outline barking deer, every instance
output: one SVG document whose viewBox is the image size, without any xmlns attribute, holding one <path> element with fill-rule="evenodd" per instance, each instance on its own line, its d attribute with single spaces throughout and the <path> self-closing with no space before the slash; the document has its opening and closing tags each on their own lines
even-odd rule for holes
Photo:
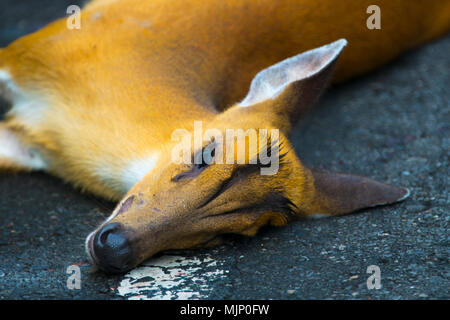
<svg viewBox="0 0 450 320">
<path fill-rule="evenodd" d="M 289 135 L 296 122 L 317 100 L 329 82 L 340 82 L 376 68 L 407 50 L 445 34 L 450 28 L 450 0 L 419 1 L 395 0 L 376 0 L 381 12 L 381 29 L 368 28 L 366 22 L 371 1 L 361 0 L 336 1 L 324 0 L 147 0 L 93 0 L 81 12 L 80 29 L 67 28 L 67 19 L 61 19 L 0 49 L 0 94 L 11 106 L 0 126 L 0 170 L 5 171 L 42 170 L 70 182 L 81 190 L 119 203 L 112 215 L 87 237 L 86 246 L 89 257 L 102 270 L 112 273 L 129 270 L 156 253 L 165 250 L 217 245 L 227 233 L 254 235 L 263 224 L 282 226 L 296 218 L 318 214 L 334 216 L 406 199 L 409 190 L 353 175 L 312 171 L 302 164 L 289 141 Z M 238 135 L 228 139 L 228 132 L 243 132 L 240 142 Z"/>
</svg>

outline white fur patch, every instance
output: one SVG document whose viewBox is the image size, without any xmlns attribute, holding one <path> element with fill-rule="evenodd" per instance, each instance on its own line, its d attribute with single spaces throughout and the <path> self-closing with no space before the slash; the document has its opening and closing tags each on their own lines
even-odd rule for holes
<svg viewBox="0 0 450 320">
<path fill-rule="evenodd" d="M 123 171 L 121 176 L 121 180 L 125 186 L 128 190 L 132 187 L 139 181 L 143 179 L 145 175 L 147 175 L 156 165 L 159 159 L 159 155 L 155 153 L 156 154 L 151 154 L 143 158 L 132 161 Z"/>
<path fill-rule="evenodd" d="M 47 164 L 46 163 L 37 150 L 26 146 L 14 135 L 14 133 L 7 129 L 2 129 L 0 132 L 0 158 L 10 159 L 11 162 L 16 163 L 21 166 L 31 169 L 38 170 L 43 170 L 47 168 Z"/>
<path fill-rule="evenodd" d="M 290 58 L 284 60 L 259 72 L 252 81 L 249 92 L 243 101 L 237 105 L 241 107 L 247 107 L 262 102 L 266 100 L 275 98 L 291 83 L 299 80 L 308 78 L 318 73 L 326 67 L 337 58 L 347 43 L 346 39 L 341 39 L 327 45 L 311 50 L 305 52 Z"/>
<path fill-rule="evenodd" d="M 92 174 L 99 179 L 110 188 L 114 189 L 118 192 L 124 195 L 138 182 L 155 167 L 159 158 L 159 155 L 155 153 L 139 159 L 132 161 L 126 165 L 118 168 L 106 160 L 102 161 L 93 169 Z"/>
<path fill-rule="evenodd" d="M 19 89 L 17 87 L 13 81 L 11 76 L 8 72 L 4 70 L 0 70 L 0 96 L 9 101 L 13 101 L 16 97 L 18 94 Z"/>
<path fill-rule="evenodd" d="M 8 72 L 4 70 L 0 70 L 0 95 L 6 100 L 11 103 L 11 108 L 8 113 L 9 116 L 13 116 L 19 121 L 30 126 L 33 126 L 39 123 L 44 117 L 44 112 L 47 108 L 48 104 L 43 101 L 42 98 L 36 96 L 25 92 L 18 87 Z"/>
</svg>

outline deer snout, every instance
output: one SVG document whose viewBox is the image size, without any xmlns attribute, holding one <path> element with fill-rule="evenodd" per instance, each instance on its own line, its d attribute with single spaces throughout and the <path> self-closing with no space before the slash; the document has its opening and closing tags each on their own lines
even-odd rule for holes
<svg viewBox="0 0 450 320">
<path fill-rule="evenodd" d="M 129 234 L 121 224 L 116 222 L 108 223 L 89 236 L 87 244 L 87 250 L 93 261 L 100 269 L 108 273 L 121 273 L 127 271 L 134 266 L 132 250 L 128 236 Z"/>
</svg>

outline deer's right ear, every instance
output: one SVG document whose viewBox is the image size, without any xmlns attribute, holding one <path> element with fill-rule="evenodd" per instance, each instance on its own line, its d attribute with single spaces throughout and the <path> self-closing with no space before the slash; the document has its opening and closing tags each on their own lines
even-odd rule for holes
<svg viewBox="0 0 450 320">
<path fill-rule="evenodd" d="M 270 103 L 274 110 L 279 115 L 284 115 L 291 123 L 295 123 L 299 117 L 307 108 L 315 103 L 329 81 L 331 77 L 334 65 L 347 43 L 346 39 L 341 39 L 332 43 L 300 54 L 282 61 L 258 73 L 252 81 L 248 95 L 237 105 L 240 107 L 249 107 L 264 103 Z"/>
</svg>

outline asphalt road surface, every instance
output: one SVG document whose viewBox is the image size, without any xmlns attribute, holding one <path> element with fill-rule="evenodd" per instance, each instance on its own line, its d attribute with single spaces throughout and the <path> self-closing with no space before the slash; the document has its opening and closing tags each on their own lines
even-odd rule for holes
<svg viewBox="0 0 450 320">
<path fill-rule="evenodd" d="M 449 199 L 448 186 L 450 138 L 450 38 L 447 37 L 409 53 L 376 72 L 329 90 L 316 108 L 296 128 L 292 140 L 301 159 L 309 166 L 339 172 L 351 172 L 409 188 L 412 193 L 409 199 L 399 204 L 375 208 L 348 216 L 296 222 L 281 228 L 267 228 L 252 238 L 230 236 L 226 244 L 212 249 L 170 252 L 150 260 L 127 275 L 109 276 L 92 270 L 84 252 L 84 239 L 110 212 L 114 205 L 79 192 L 57 179 L 42 173 L 22 174 L 0 174 L 0 299 L 138 299 L 142 298 L 157 299 L 197 298 L 206 299 L 450 299 L 449 240 Z M 59 16 L 64 16 L 67 6 L 80 1 L 23 1 L 1 0 L 0 5 L 0 46 L 5 46 L 16 38 L 39 28 Z M 368 289 L 367 280 L 374 273 L 367 273 L 368 266 L 379 267 L 381 289 Z M 81 289 L 72 288 L 74 273 L 67 268 L 72 265 L 79 266 Z"/>
</svg>

